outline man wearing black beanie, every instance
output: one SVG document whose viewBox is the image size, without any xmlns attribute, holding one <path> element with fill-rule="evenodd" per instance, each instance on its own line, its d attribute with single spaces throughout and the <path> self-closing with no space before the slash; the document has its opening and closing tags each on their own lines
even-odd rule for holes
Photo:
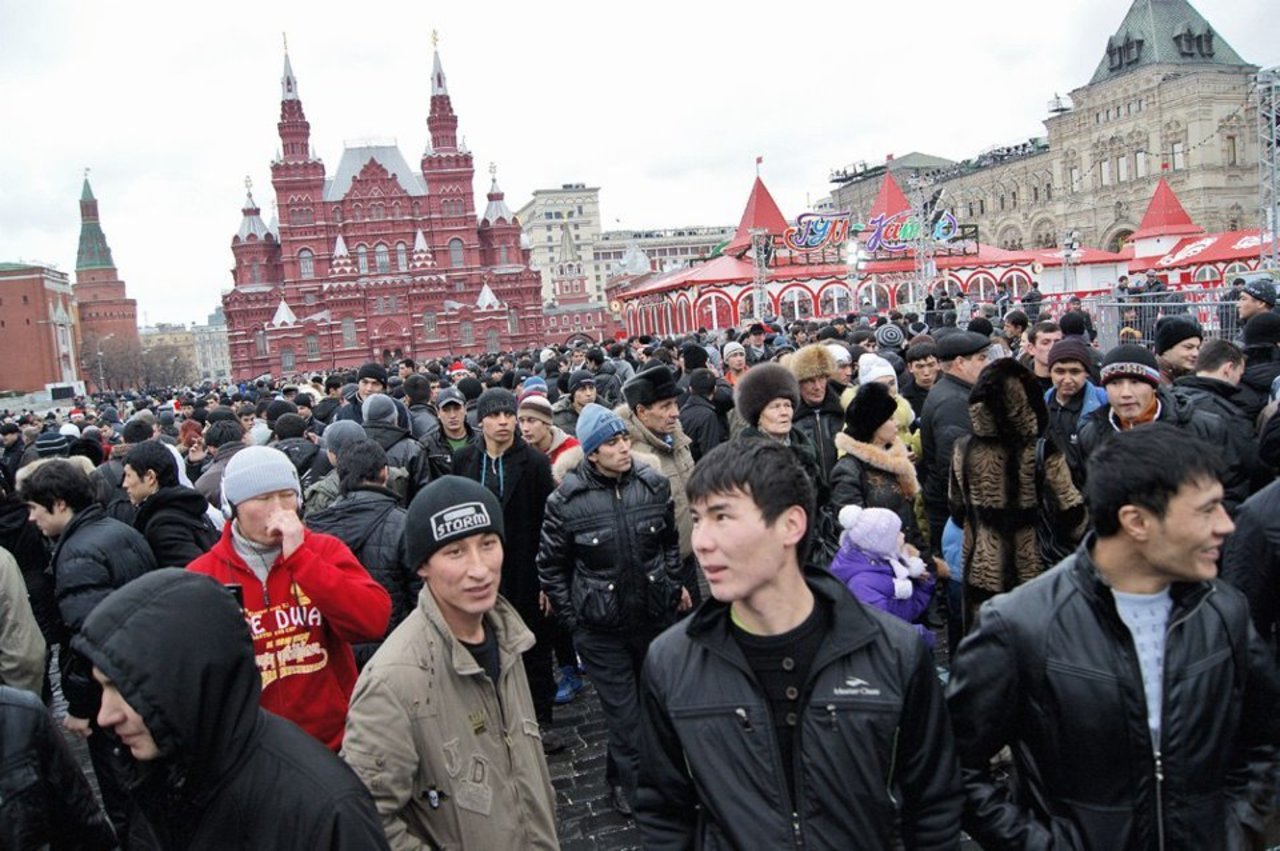
<svg viewBox="0 0 1280 851">
<path fill-rule="evenodd" d="M 388 372 L 384 366 L 376 362 L 368 362 L 361 366 L 357 374 L 357 386 L 356 393 L 347 399 L 345 404 L 333 415 L 333 421 L 350 420 L 364 425 L 362 408 L 364 400 L 375 394 L 386 394 L 388 386 Z M 409 429 L 410 420 L 407 408 L 397 399 L 393 399 L 397 413 L 396 423 L 400 428 Z"/>
<path fill-rule="evenodd" d="M 1203 339 L 1203 333 L 1198 322 L 1184 314 L 1164 317 L 1157 322 L 1155 332 L 1155 351 L 1160 368 L 1162 384 L 1171 384 L 1178 379 L 1194 374 L 1197 356 Z"/>
</svg>

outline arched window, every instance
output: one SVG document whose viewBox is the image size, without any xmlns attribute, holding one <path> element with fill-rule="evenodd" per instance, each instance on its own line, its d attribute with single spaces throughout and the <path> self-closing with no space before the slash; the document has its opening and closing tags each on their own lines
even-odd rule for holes
<svg viewBox="0 0 1280 851">
<path fill-rule="evenodd" d="M 319 341 L 318 336 L 314 334 L 310 334 L 305 337 L 305 342 L 308 359 L 315 359 L 320 354 Z"/>
<path fill-rule="evenodd" d="M 808 319 L 813 316 L 813 300 L 811 295 L 801 287 L 794 287 L 780 297 L 780 314 L 787 321 L 792 321 Z"/>
<path fill-rule="evenodd" d="M 500 348 L 500 335 L 496 328 L 490 328 L 486 333 L 486 350 L 489 352 L 497 352 Z"/>
<path fill-rule="evenodd" d="M 504 245 L 499 247 L 499 265 L 507 265 L 509 261 L 508 258 L 508 246 Z"/>
<path fill-rule="evenodd" d="M 399 242 L 396 246 L 396 256 L 397 270 L 403 272 L 408 270 L 408 264 L 407 247 L 405 243 Z"/>
<path fill-rule="evenodd" d="M 251 272 L 250 279 L 252 283 L 260 283 L 262 279 L 261 263 L 255 259 L 251 266 Z"/>
<path fill-rule="evenodd" d="M 375 255 L 376 269 L 378 273 L 388 273 L 390 270 L 390 260 L 388 247 L 384 244 L 380 243 L 375 246 Z"/>
<path fill-rule="evenodd" d="M 354 318 L 350 316 L 342 318 L 342 341 L 344 347 L 351 347 L 357 345 L 356 327 Z"/>
<path fill-rule="evenodd" d="M 449 241 L 448 245 L 450 258 L 450 265 L 454 268 L 464 266 L 464 260 L 463 243 L 461 239 L 455 237 Z"/>
<path fill-rule="evenodd" d="M 255 357 L 264 357 L 267 353 L 267 339 L 265 330 L 260 329 L 255 332 L 254 339 Z"/>
<path fill-rule="evenodd" d="M 1219 276 L 1216 268 L 1212 265 L 1206 265 L 1198 268 L 1195 273 L 1194 279 L 1198 282 L 1208 282 L 1217 280 Z"/>
<path fill-rule="evenodd" d="M 433 312 L 426 312 L 423 317 L 424 334 L 427 339 L 431 339 L 437 336 L 437 315 Z"/>
<path fill-rule="evenodd" d="M 342 209 L 341 206 L 334 206 L 332 209 L 332 217 L 335 223 L 341 223 L 343 219 Z"/>
<path fill-rule="evenodd" d="M 304 248 L 299 251 L 298 256 L 300 276 L 305 279 L 313 278 L 315 274 L 314 265 L 314 256 L 311 250 Z"/>
<path fill-rule="evenodd" d="M 843 315 L 851 312 L 852 297 L 846 285 L 834 285 L 826 288 L 820 296 L 819 311 L 820 315 L 825 316 Z"/>
<path fill-rule="evenodd" d="M 519 315 L 517 310 L 513 308 L 509 310 L 508 317 L 508 328 L 509 334 L 514 335 L 519 334 Z"/>
<path fill-rule="evenodd" d="M 469 320 L 460 322 L 460 338 L 463 346 L 473 346 L 475 342 L 473 323 Z"/>
<path fill-rule="evenodd" d="M 357 246 L 357 265 L 359 274 L 369 274 L 368 252 L 367 248 L 363 245 Z"/>
<path fill-rule="evenodd" d="M 281 349 L 281 366 L 284 373 L 292 373 L 296 368 L 295 356 L 293 350 L 289 348 Z"/>
<path fill-rule="evenodd" d="M 384 207 L 381 203 L 375 203 L 370 205 L 370 220 L 380 220 L 386 217 Z"/>
</svg>

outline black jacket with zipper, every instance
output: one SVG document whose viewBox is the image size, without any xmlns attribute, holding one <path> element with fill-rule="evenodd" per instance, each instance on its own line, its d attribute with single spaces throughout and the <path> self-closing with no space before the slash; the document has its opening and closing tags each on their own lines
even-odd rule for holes
<svg viewBox="0 0 1280 851">
<path fill-rule="evenodd" d="M 929 651 L 907 624 L 857 601 L 839 581 L 824 571 L 807 569 L 804 577 L 812 592 L 832 607 L 833 623 L 816 656 L 800 700 L 795 742 L 796 801 L 790 798 L 767 699 L 729 629 L 729 605 L 711 599 L 659 637 L 650 648 L 642 676 L 641 772 L 635 810 L 645 849 L 891 848 L 896 822 L 909 849 L 958 849 L 962 795 L 949 720 Z"/>
<path fill-rule="evenodd" d="M 948 697 L 967 794 L 965 828 L 986 848 L 1123 849 L 1243 849 L 1242 825 L 1258 831 L 1274 800 L 1280 699 L 1271 657 L 1250 624 L 1247 602 L 1235 588 L 1220 582 L 1174 583 L 1165 649 L 1161 741 L 1153 746 L 1141 670 L 1132 637 L 1117 612 L 1113 594 L 1091 559 L 1092 536 L 1070 557 L 1039 578 L 985 604 L 953 661 Z M 1010 789 L 990 778 L 990 759 L 1006 745 L 1013 749 L 1014 775 Z"/>
<path fill-rule="evenodd" d="M 561 625 L 570 630 L 578 627 L 611 632 L 641 628 L 663 628 L 674 621 L 682 583 L 679 543 L 670 484 L 660 472 L 637 460 L 630 471 L 615 480 L 603 475 L 585 458 L 548 498 L 537 562 L 540 580 Z"/>
<path fill-rule="evenodd" d="M 840 396 L 844 388 L 834 381 L 828 381 L 827 390 L 821 403 L 814 408 L 802 399 L 794 417 L 793 427 L 804 433 L 814 448 L 823 481 L 829 481 L 832 470 L 837 460 L 837 451 L 834 443 L 836 434 L 840 433 L 844 425 L 844 409 L 840 403 Z"/>
</svg>

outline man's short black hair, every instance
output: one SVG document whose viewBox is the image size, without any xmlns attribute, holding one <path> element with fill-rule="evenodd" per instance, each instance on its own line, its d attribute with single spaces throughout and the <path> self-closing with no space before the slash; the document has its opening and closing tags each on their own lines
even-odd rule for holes
<svg viewBox="0 0 1280 851">
<path fill-rule="evenodd" d="M 937 347 L 935 343 L 921 342 L 908 347 L 904 356 L 907 364 L 938 357 Z"/>
<path fill-rule="evenodd" d="M 244 429 L 236 419 L 218 421 L 211 424 L 204 435 L 205 445 L 210 448 L 216 448 L 231 443 L 242 440 L 244 435 Z"/>
<path fill-rule="evenodd" d="M 253 404 L 246 402 L 237 407 L 235 411 L 237 418 L 256 415 L 257 409 Z"/>
<path fill-rule="evenodd" d="M 1100 537 L 1112 537 L 1120 532 L 1119 512 L 1126 505 L 1142 507 L 1163 518 L 1170 500 L 1184 484 L 1207 481 L 1221 481 L 1225 470 L 1219 451 L 1183 430 L 1165 423 L 1155 423 L 1125 432 L 1113 432 L 1088 457 L 1085 490 L 1095 529 Z"/>
<path fill-rule="evenodd" d="M 699 368 L 689 372 L 689 389 L 692 394 L 703 397 L 709 397 L 716 387 L 716 375 L 708 368 Z"/>
<path fill-rule="evenodd" d="M 1242 350 L 1231 341 L 1218 338 L 1214 338 L 1204 342 L 1199 350 L 1196 361 L 1195 370 L 1199 373 L 1210 373 L 1215 372 L 1228 363 L 1239 365 L 1244 364 L 1245 358 Z"/>
<path fill-rule="evenodd" d="M 586 351 L 586 361 L 594 364 L 598 366 L 602 365 L 605 361 L 605 355 L 602 349 L 598 347 L 592 347 Z"/>
<path fill-rule="evenodd" d="M 344 377 L 339 374 L 331 374 L 324 380 L 324 389 L 326 393 L 336 390 L 340 390 L 345 385 Z"/>
<path fill-rule="evenodd" d="M 413 404 L 425 404 L 431 400 L 431 384 L 428 377 L 417 372 L 406 377 L 403 385 L 406 398 Z"/>
<path fill-rule="evenodd" d="M 83 511 L 95 502 L 95 489 L 87 474 L 78 466 L 62 459 L 52 459 L 41 464 L 27 475 L 19 490 L 19 496 L 25 502 L 36 504 L 53 513 L 55 503 L 61 499 L 74 512 Z"/>
<path fill-rule="evenodd" d="M 299 438 L 305 435 L 307 426 L 305 421 L 300 415 L 292 413 L 281 414 L 276 420 L 273 431 L 277 439 L 281 440 L 293 438 Z"/>
<path fill-rule="evenodd" d="M 171 452 L 159 441 L 146 441 L 130 448 L 123 465 L 131 468 L 139 478 L 143 478 L 148 471 L 154 471 L 159 487 L 173 487 L 179 484 L 176 462 Z"/>
<path fill-rule="evenodd" d="M 1058 333 L 1062 330 L 1058 323 L 1050 320 L 1038 321 L 1027 335 L 1029 342 L 1034 344 L 1041 334 L 1045 334 Z"/>
<path fill-rule="evenodd" d="M 340 491 L 345 494 L 363 485 L 378 482 L 388 463 L 385 451 L 376 441 L 369 439 L 362 439 L 353 442 L 342 448 L 337 459 L 336 469 L 338 474 Z"/>
<path fill-rule="evenodd" d="M 802 566 L 808 557 L 813 533 L 815 513 L 815 488 L 791 448 L 767 438 L 744 438 L 717 446 L 701 458 L 687 484 L 686 493 L 690 503 L 704 501 L 716 494 L 727 495 L 739 492 L 750 497 L 760 511 L 767 525 L 772 525 L 789 507 L 798 506 L 805 511 L 807 522 L 806 536 L 797 544 L 797 559 Z"/>
<path fill-rule="evenodd" d="M 144 419 L 137 418 L 129 421 L 122 430 L 122 439 L 126 444 L 137 445 L 153 438 L 155 433 L 152 423 Z"/>
<path fill-rule="evenodd" d="M 623 357 L 625 353 L 625 346 L 621 343 L 614 343 L 608 347 L 608 351 L 610 358 L 619 359 Z"/>
<path fill-rule="evenodd" d="M 1011 310 L 1005 314 L 1003 320 L 1005 324 L 1009 324 L 1025 331 L 1029 324 L 1029 319 L 1025 312 L 1018 310 Z"/>
</svg>

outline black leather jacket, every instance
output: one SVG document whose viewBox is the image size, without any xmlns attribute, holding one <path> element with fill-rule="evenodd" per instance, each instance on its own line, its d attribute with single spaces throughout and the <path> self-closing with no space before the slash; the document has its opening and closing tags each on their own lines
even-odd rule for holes
<svg viewBox="0 0 1280 851">
<path fill-rule="evenodd" d="M 790 800 L 766 698 L 729 629 L 729 605 L 708 599 L 693 615 L 666 631 L 651 646 L 641 675 L 642 751 L 636 813 L 645 849 L 890 849 L 896 821 L 906 849 L 958 849 L 962 792 L 945 704 L 928 649 L 907 623 L 858 602 L 839 581 L 825 571 L 806 568 L 805 579 L 813 593 L 832 606 L 833 624 L 814 660 L 800 706 L 795 743 L 796 801 Z"/>
<path fill-rule="evenodd" d="M 631 470 L 618 479 L 605 477 L 585 458 L 548 498 L 537 562 L 540 580 L 560 623 L 567 628 L 583 627 L 604 631 L 620 631 L 643 627 L 663 628 L 675 619 L 682 579 L 674 505 L 668 480 L 659 471 L 637 460 Z"/>
<path fill-rule="evenodd" d="M 835 435 L 841 432 L 844 424 L 844 410 L 840 403 L 840 397 L 843 387 L 834 381 L 828 381 L 827 391 L 821 403 L 815 409 L 802 399 L 794 417 L 793 426 L 804 434 L 813 445 L 823 480 L 828 482 L 837 460 L 837 451 L 835 445 Z"/>
<path fill-rule="evenodd" d="M 110 849 L 116 847 L 115 834 L 61 733 L 55 726 L 48 711 L 37 696 L 24 691 L 0 685 L 0 847 L 8 849 L 50 848 L 55 849 Z"/>
<path fill-rule="evenodd" d="M 1270 655 L 1251 626 L 1246 600 L 1235 588 L 1221 582 L 1175 583 L 1165 650 L 1161 742 L 1153 746 L 1138 658 L 1131 635 L 1117 613 L 1113 595 L 1090 558 L 1091 535 L 1075 554 L 1039 578 L 985 604 L 970 635 L 961 644 L 953 664 L 948 696 L 967 793 L 965 827 L 983 847 L 1055 849 L 1243 849 L 1242 827 L 1258 830 L 1274 801 L 1280 698 Z M 989 759 L 1007 744 L 1013 750 L 1014 776 L 1010 789 L 991 781 Z"/>
</svg>

